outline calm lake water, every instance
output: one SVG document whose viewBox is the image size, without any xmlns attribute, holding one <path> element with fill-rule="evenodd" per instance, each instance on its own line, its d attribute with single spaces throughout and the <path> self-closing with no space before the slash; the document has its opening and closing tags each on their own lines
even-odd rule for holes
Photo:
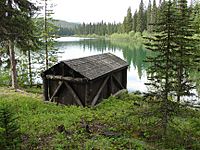
<svg viewBox="0 0 200 150">
<path fill-rule="evenodd" d="M 64 60 L 77 58 L 94 55 L 97 54 L 107 53 L 109 52 L 116 55 L 117 56 L 128 62 L 129 66 L 128 73 L 127 87 L 129 91 L 134 91 L 138 90 L 142 92 L 148 91 L 145 85 L 144 84 L 147 80 L 146 76 L 146 72 L 145 70 L 147 66 L 146 65 L 143 61 L 146 58 L 147 52 L 144 47 L 140 44 L 132 45 L 123 45 L 113 44 L 108 40 L 93 39 L 87 38 L 67 37 L 63 37 L 58 39 L 57 49 L 62 53 L 57 54 L 59 55 L 58 59 L 59 61 Z"/>
</svg>

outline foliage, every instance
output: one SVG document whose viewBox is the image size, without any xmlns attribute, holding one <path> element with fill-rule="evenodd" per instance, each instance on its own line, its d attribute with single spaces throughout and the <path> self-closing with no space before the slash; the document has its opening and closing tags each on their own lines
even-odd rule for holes
<svg viewBox="0 0 200 150">
<path fill-rule="evenodd" d="M 132 31 L 133 32 L 129 32 L 127 35 L 127 33 L 121 34 L 116 33 L 111 35 L 110 37 L 111 41 L 123 42 L 127 43 L 128 41 L 129 43 L 134 42 L 142 43 L 143 41 L 143 39 L 140 32 L 136 32 L 136 33 Z"/>
<path fill-rule="evenodd" d="M 22 142 L 21 149 L 149 149 L 174 149 L 178 148 L 193 149 L 200 149 L 199 140 L 199 129 L 200 123 L 199 119 L 200 112 L 183 107 L 180 112 L 173 120 L 173 125 L 170 122 L 166 145 L 160 140 L 161 133 L 160 131 L 160 127 L 156 126 L 156 123 L 159 119 L 159 114 L 150 115 L 158 108 L 157 103 L 152 103 L 152 100 L 147 100 L 150 98 L 144 98 L 138 95 L 125 93 L 116 98 L 117 97 L 111 97 L 94 108 L 83 108 L 75 106 L 67 106 L 57 105 L 53 103 L 45 103 L 41 101 L 41 96 L 35 94 L 23 92 L 24 93 L 17 93 L 5 88 L 0 88 L 1 95 L 0 96 L 0 105 L 5 102 L 13 108 L 14 107 L 19 117 L 20 131 L 22 134 Z"/>
<path fill-rule="evenodd" d="M 143 0 L 141 0 L 139 7 L 137 19 L 137 26 L 136 30 L 141 33 L 145 30 L 145 9 L 144 11 L 145 7 L 144 9 L 144 4 Z"/>
<path fill-rule="evenodd" d="M 84 22 L 81 26 L 80 24 L 77 28 L 75 28 L 73 32 L 76 34 L 81 35 L 90 35 L 95 34 L 101 36 L 110 35 L 114 33 L 116 33 L 121 30 L 120 29 L 121 24 L 112 23 L 108 23 L 101 21 L 103 22 L 95 23 L 91 23 L 85 24 Z"/>
<path fill-rule="evenodd" d="M 152 23 L 152 7 L 151 0 L 149 0 L 147 11 L 147 30 L 148 32 L 152 32 L 152 28 L 150 24 Z"/>
<path fill-rule="evenodd" d="M 159 124 L 161 122 L 162 131 L 164 140 L 166 141 L 167 135 L 170 131 L 169 126 L 169 122 L 173 120 L 175 115 L 179 112 L 179 106 L 180 98 L 184 96 L 191 96 L 194 88 L 194 84 L 190 76 L 190 72 L 195 68 L 199 61 L 195 59 L 199 57 L 196 46 L 198 40 L 191 36 L 195 34 L 191 27 L 192 25 L 189 19 L 189 12 L 187 6 L 187 1 L 183 1 L 179 0 L 176 6 L 170 1 L 165 2 L 161 5 L 162 11 L 160 11 L 159 21 L 155 25 L 155 29 L 156 33 L 147 38 L 148 40 L 146 44 L 147 49 L 155 52 L 155 56 L 148 58 L 147 62 L 151 63 L 151 66 L 147 69 L 149 83 L 146 84 L 150 86 L 149 94 L 156 96 L 161 100 L 160 105 L 157 109 L 159 113 L 160 117 L 160 121 L 156 122 Z M 178 103 L 172 102 L 176 99 L 173 97 L 177 97 L 176 100 Z M 173 126 L 173 122 L 171 125 Z"/>
<path fill-rule="evenodd" d="M 177 96 L 177 101 L 180 102 L 181 98 L 181 97 L 188 96 L 192 96 L 195 94 L 190 91 L 195 88 L 194 87 L 194 82 L 190 80 L 189 75 L 191 71 L 195 69 L 196 71 L 196 65 L 199 65 L 199 61 L 198 59 L 199 55 L 197 46 L 198 44 L 197 42 L 200 40 L 193 38 L 194 33 L 195 35 L 195 31 L 192 25 L 192 21 L 189 19 L 191 18 L 189 9 L 187 6 L 187 1 L 185 0 L 179 0 L 176 8 L 179 8 L 176 13 L 177 13 L 176 30 L 176 38 L 175 42 L 176 46 L 177 46 L 176 51 L 174 54 L 176 58 L 176 63 L 175 61 L 176 69 L 176 75 L 177 77 L 175 89 Z"/>
<path fill-rule="evenodd" d="M 132 31 L 133 27 L 133 21 L 132 14 L 130 6 L 127 11 L 127 15 L 124 19 L 123 24 L 124 32 L 126 33 L 130 33 L 128 32 Z"/>
<path fill-rule="evenodd" d="M 12 106 L 4 102 L 2 103 L 1 101 L 0 110 L 0 149 L 8 150 L 11 149 L 19 149 L 20 139 L 20 133 L 18 123 L 18 118 L 15 117 L 16 115 Z"/>
<path fill-rule="evenodd" d="M 1 13 L 0 16 L 1 23 L 0 28 L 1 35 L 0 39 L 0 43 L 7 49 L 9 49 L 10 58 L 10 62 L 12 87 L 16 89 L 18 85 L 17 84 L 17 73 L 16 69 L 15 50 L 15 45 L 19 48 L 24 48 L 30 45 L 30 43 L 34 43 L 32 44 L 33 46 L 35 42 L 35 38 L 33 36 L 33 23 L 31 19 L 37 9 L 35 5 L 28 0 L 22 1 L 21 1 L 4 0 L 0 2 Z"/>
</svg>

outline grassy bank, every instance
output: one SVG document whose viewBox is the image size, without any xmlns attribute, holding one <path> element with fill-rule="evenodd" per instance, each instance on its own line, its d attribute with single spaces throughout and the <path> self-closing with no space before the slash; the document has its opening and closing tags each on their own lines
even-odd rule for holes
<svg viewBox="0 0 200 150">
<path fill-rule="evenodd" d="M 139 32 L 131 32 L 127 34 L 127 33 L 120 34 L 116 33 L 111 35 L 110 37 L 109 35 L 109 38 L 112 44 L 116 46 L 121 48 L 130 50 L 137 49 L 137 50 L 141 49 L 145 49 L 143 44 L 144 42 L 143 36 L 147 36 L 149 34 L 145 32 L 142 34 Z"/>
<path fill-rule="evenodd" d="M 143 43 L 144 41 L 143 36 L 149 35 L 148 34 L 147 32 L 143 32 L 142 34 L 139 32 L 134 33 L 136 32 L 130 32 L 128 33 L 122 33 L 124 34 L 115 33 L 110 36 L 110 40 L 114 42 L 127 43 Z"/>
<path fill-rule="evenodd" d="M 106 36 L 102 36 L 95 34 L 89 34 L 87 35 L 73 35 L 73 37 L 78 37 L 89 38 L 93 38 L 104 39 L 105 37 Z"/>
<path fill-rule="evenodd" d="M 22 142 L 21 149 L 76 149 L 85 150 L 100 149 L 111 150 L 118 149 L 122 150 L 129 149 L 138 149 L 136 150 L 151 149 L 200 149 L 200 112 L 192 109 L 182 108 L 176 115 L 169 126 L 167 139 L 164 142 L 161 138 L 161 132 L 160 127 L 155 124 L 158 120 L 157 115 L 151 113 L 158 107 L 140 96 L 132 94 L 124 94 L 117 98 L 115 97 L 111 97 L 94 108 L 85 108 L 74 106 L 63 106 L 52 103 L 43 103 L 41 94 L 36 94 L 24 92 L 15 92 L 7 88 L 0 87 L 0 106 L 6 103 L 19 118 L 19 122 Z"/>
</svg>

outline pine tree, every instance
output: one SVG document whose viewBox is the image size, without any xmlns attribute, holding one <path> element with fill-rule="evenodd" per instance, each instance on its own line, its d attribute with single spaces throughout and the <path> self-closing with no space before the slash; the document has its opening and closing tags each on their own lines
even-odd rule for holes
<svg viewBox="0 0 200 150">
<path fill-rule="evenodd" d="M 136 10 L 133 16 L 133 31 L 136 32 L 137 32 L 137 19 L 138 21 L 137 17 L 138 15 L 137 10 Z"/>
<path fill-rule="evenodd" d="M 55 40 L 57 37 L 56 33 L 58 32 L 58 27 L 54 24 L 55 20 L 52 18 L 52 14 L 54 14 L 53 10 L 54 4 L 49 0 L 41 0 L 40 7 L 42 8 L 41 11 L 42 17 L 41 17 L 37 19 L 37 25 L 41 32 L 40 34 L 41 34 L 43 44 L 43 48 L 45 51 L 45 55 L 44 53 L 42 57 L 44 57 L 43 60 L 45 60 L 45 67 L 41 69 L 47 69 L 53 65 L 57 60 L 56 56 L 55 55 L 55 50 L 56 50 L 54 46 L 55 46 L 56 41 Z"/>
<path fill-rule="evenodd" d="M 48 0 L 43 0 L 44 2 L 44 27 L 43 34 L 44 38 L 45 54 L 45 65 L 47 70 L 49 67 L 49 63 L 50 55 L 49 57 L 50 50 L 54 49 L 53 43 L 55 42 L 54 39 L 56 36 L 51 33 L 56 32 L 55 29 L 56 31 L 56 27 L 53 23 L 53 20 L 51 16 L 53 13 L 53 8 L 52 10 L 53 4 Z"/>
<path fill-rule="evenodd" d="M 137 20 L 137 31 L 142 33 L 144 31 L 145 27 L 145 22 L 144 17 L 145 19 L 144 10 L 145 12 L 144 7 L 144 5 L 143 0 L 141 0 L 138 13 Z"/>
<path fill-rule="evenodd" d="M 14 112 L 13 114 L 13 109 L 8 104 L 4 104 L 0 106 L 0 149 L 4 150 L 19 149 L 20 139 L 20 134 L 19 127 L 17 121 L 18 118 L 16 118 Z"/>
<path fill-rule="evenodd" d="M 148 32 L 152 32 L 152 25 L 151 27 L 152 19 L 152 7 L 151 0 L 149 0 L 147 11 L 147 30 Z"/>
<path fill-rule="evenodd" d="M 133 21 L 132 14 L 130 6 L 127 11 L 127 15 L 124 19 L 123 25 L 124 27 L 124 32 L 126 33 L 130 33 L 128 32 L 132 31 L 133 25 Z"/>
<path fill-rule="evenodd" d="M 176 42 L 177 48 L 175 55 L 176 55 L 177 60 L 175 65 L 176 65 L 177 84 L 175 88 L 177 95 L 177 102 L 180 102 L 182 96 L 190 96 L 194 94 L 190 91 L 195 88 L 194 87 L 194 83 L 189 79 L 189 73 L 194 66 L 196 65 L 194 60 L 195 60 L 197 54 L 196 50 L 197 40 L 192 38 L 194 31 L 191 25 L 190 14 L 189 10 L 187 6 L 187 0 L 179 0 L 178 2 L 177 9 L 178 17 L 176 22 L 177 22 Z"/>
<path fill-rule="evenodd" d="M 147 30 L 147 10 L 144 10 L 144 30 L 142 31 Z"/>
<path fill-rule="evenodd" d="M 9 52 L 10 55 L 11 73 L 12 88 L 17 89 L 18 88 L 17 79 L 16 58 L 15 60 L 15 45 L 18 44 L 25 43 L 25 41 L 29 41 L 32 40 L 28 37 L 31 37 L 32 32 L 31 23 L 32 22 L 31 18 L 34 14 L 34 13 L 37 9 L 30 1 L 26 0 L 23 1 L 19 0 L 14 1 L 12 0 L 2 0 L 0 4 L 1 10 L 0 18 L 1 20 L 0 31 L 1 29 L 1 40 L 8 44 Z"/>
<path fill-rule="evenodd" d="M 173 109 L 170 103 L 169 97 L 174 93 L 174 80 L 175 76 L 174 65 L 176 61 L 176 57 L 174 57 L 175 50 L 176 46 L 174 43 L 174 38 L 176 34 L 176 25 L 173 24 L 176 20 L 175 10 L 170 0 L 164 5 L 162 7 L 162 14 L 158 23 L 153 25 L 157 26 L 156 27 L 156 32 L 152 37 L 148 37 L 148 42 L 145 44 L 147 48 L 155 53 L 155 57 L 150 57 L 146 60 L 151 63 L 151 66 L 147 69 L 149 83 L 146 84 L 152 88 L 149 89 L 151 89 L 150 93 L 154 95 L 156 95 L 161 98 L 161 103 L 159 112 L 161 112 L 161 121 L 163 129 L 163 137 L 167 136 L 166 135 L 168 123 L 170 120 L 170 116 Z"/>
<path fill-rule="evenodd" d="M 194 5 L 193 9 L 192 16 L 194 20 L 193 21 L 193 26 L 195 30 L 196 33 L 199 34 L 200 34 L 200 3 L 198 2 Z"/>
<path fill-rule="evenodd" d="M 158 9 L 156 4 L 156 0 L 153 0 L 152 13 L 152 19 L 151 17 L 152 24 L 157 24 L 158 18 Z M 156 27 L 155 25 L 153 28 L 152 30 L 156 30 L 154 27 Z"/>
<path fill-rule="evenodd" d="M 30 87 L 33 85 L 33 80 L 32 63 L 32 52 L 35 52 L 41 50 L 42 43 L 40 39 L 39 32 L 40 32 L 35 20 L 34 18 L 29 27 L 31 27 L 32 31 L 31 35 L 29 34 L 26 41 L 22 41 L 18 44 L 16 44 L 16 47 L 19 48 L 21 53 L 27 55 L 25 56 L 27 59 L 27 63 L 26 61 L 27 67 L 27 74 L 25 73 L 26 71 L 21 72 L 21 73 L 26 74 L 27 80 L 24 82 L 29 83 Z M 21 61 L 21 60 L 19 60 L 18 62 L 20 65 Z M 18 73 L 20 73 L 19 70 L 18 68 Z M 23 69 L 26 69 L 24 66 Z M 19 81 L 20 83 L 20 78 Z M 23 82 L 22 84 L 24 84 Z"/>
</svg>

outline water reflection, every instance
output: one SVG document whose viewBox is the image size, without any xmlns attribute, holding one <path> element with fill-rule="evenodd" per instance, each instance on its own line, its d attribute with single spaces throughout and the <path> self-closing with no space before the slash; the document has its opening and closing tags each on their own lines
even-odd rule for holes
<svg viewBox="0 0 200 150">
<path fill-rule="evenodd" d="M 121 45 L 118 43 L 114 43 L 108 40 L 100 39 L 81 39 L 77 40 L 73 41 L 61 41 L 61 39 L 57 45 L 57 47 L 62 54 L 59 55 L 59 60 L 63 60 L 77 58 L 87 56 L 104 53 L 110 52 L 123 59 L 127 61 L 129 65 L 128 76 L 128 82 L 127 86 L 129 91 L 134 91 L 138 90 L 142 91 L 146 91 L 146 88 L 144 84 L 146 81 L 146 73 L 145 69 L 147 68 L 148 64 L 144 62 L 145 59 L 149 52 L 146 50 L 142 44 L 134 44 L 134 43 L 130 45 L 123 44 L 125 45 Z"/>
</svg>

